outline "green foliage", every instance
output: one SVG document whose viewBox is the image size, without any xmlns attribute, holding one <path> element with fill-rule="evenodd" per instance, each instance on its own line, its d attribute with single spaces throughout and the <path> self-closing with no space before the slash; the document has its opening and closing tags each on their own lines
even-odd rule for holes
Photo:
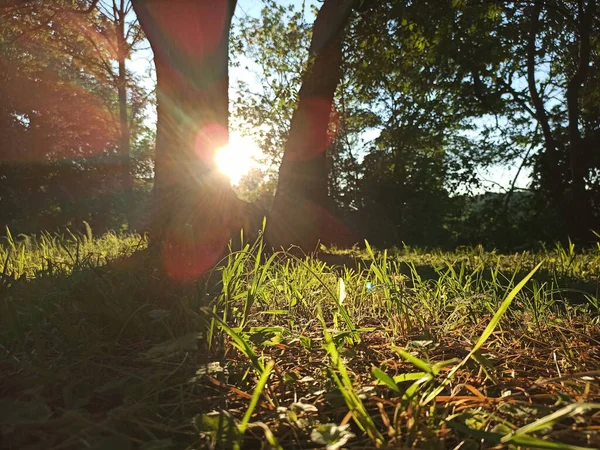
<svg viewBox="0 0 600 450">
<path fill-rule="evenodd" d="M 331 364 L 330 375 L 334 380 L 344 399 L 348 408 L 361 431 L 366 432 L 372 442 L 378 445 L 383 444 L 383 437 L 377 428 L 373 420 L 353 386 L 346 367 L 338 351 L 321 313 L 319 309 L 318 316 L 322 326 L 325 338 L 325 348 L 331 360 Z"/>
<path fill-rule="evenodd" d="M 363 234 L 372 239 L 379 235 L 385 240 L 381 244 L 402 240 L 409 243 L 437 245 L 449 239 L 443 227 L 453 206 L 449 193 L 462 183 L 464 189 L 474 181 L 472 168 L 485 160 L 481 150 L 474 155 L 476 141 L 464 135 L 474 127 L 470 121 L 480 113 L 457 77 L 460 63 L 451 56 L 457 49 L 447 47 L 460 41 L 451 35 L 459 30 L 464 17 L 451 8 L 441 9 L 435 4 L 392 2 L 379 2 L 370 9 L 361 13 L 353 23 L 345 54 L 345 76 L 338 95 L 338 110 L 342 112 L 341 123 L 333 158 L 341 206 L 357 210 L 351 217 L 360 222 Z M 361 143 L 361 137 L 365 133 L 376 136 L 373 140 Z M 392 229 L 386 233 L 377 225 L 387 221 Z M 380 220 L 370 222 L 367 218 L 374 216 Z"/>
<path fill-rule="evenodd" d="M 425 246 L 485 245 L 509 251 L 565 239 L 568 232 L 572 239 L 591 241 L 590 232 L 575 229 L 573 222 L 586 222 L 585 228 L 598 228 L 596 207 L 596 160 L 588 148 L 599 132 L 594 114 L 597 95 L 597 12 L 591 11 L 592 2 L 583 2 L 581 11 L 571 4 L 548 3 L 541 6 L 539 31 L 532 30 L 530 5 L 486 2 L 449 2 L 443 7 L 434 2 L 409 2 L 404 1 L 362 2 L 353 18 L 344 47 L 343 73 L 329 130 L 334 142 L 329 148 L 330 170 L 329 191 L 341 214 L 363 236 L 380 245 L 407 244 Z M 244 81 L 236 91 L 237 119 L 253 133 L 271 159 L 277 162 L 285 141 L 305 58 L 309 31 L 300 12 L 267 1 L 259 17 L 243 17 L 233 40 L 236 66 L 248 66 L 256 75 L 257 85 Z M 580 59 L 580 35 L 588 9 L 592 13 L 590 65 L 577 102 L 581 143 L 570 143 L 566 91 Z M 520 174 L 531 173 L 531 191 L 523 195 L 505 180 L 502 198 L 468 198 L 476 188 L 481 192 L 484 181 L 476 171 L 498 165 L 518 166 Z M 580 151 L 585 193 L 576 193 L 571 151 Z M 550 139 L 545 133 L 528 80 L 531 71 L 550 129 Z M 527 43 L 532 33 L 536 33 L 532 68 Z M 548 164 L 548 144 L 557 151 Z"/>
<path fill-rule="evenodd" d="M 120 191 L 118 142 L 119 136 L 117 84 L 113 66 L 116 57 L 113 24 L 97 10 L 86 14 L 73 12 L 73 2 L 63 0 L 49 3 L 37 1 L 21 4 L 7 4 L 0 19 L 0 132 L 2 136 L 0 164 L 0 224 L 18 227 L 25 232 L 52 231 L 61 226 L 76 226 L 83 220 L 93 222 L 95 229 L 104 231 L 122 224 L 131 204 L 124 206 Z M 139 84 L 139 77 L 128 72 L 128 105 L 136 172 L 148 174 L 148 148 L 153 148 L 143 134 L 148 134 L 143 125 L 149 99 L 148 94 Z"/>
<path fill-rule="evenodd" d="M 238 80 L 238 84 L 234 88 L 234 107 L 232 114 L 237 127 L 244 133 L 255 139 L 264 154 L 264 162 L 268 168 L 267 172 L 276 171 L 282 155 L 302 78 L 307 62 L 309 45 L 311 36 L 311 24 L 305 21 L 305 5 L 298 9 L 292 4 L 284 6 L 272 0 L 264 0 L 259 17 L 248 16 L 243 13 L 233 25 L 231 40 L 232 66 L 248 69 L 248 79 Z"/>
</svg>

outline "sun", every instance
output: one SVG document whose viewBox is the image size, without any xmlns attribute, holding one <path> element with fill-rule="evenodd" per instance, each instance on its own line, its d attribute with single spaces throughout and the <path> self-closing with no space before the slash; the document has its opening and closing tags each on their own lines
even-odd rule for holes
<svg viewBox="0 0 600 450">
<path fill-rule="evenodd" d="M 253 168 L 259 166 L 256 159 L 262 153 L 257 145 L 251 138 L 238 135 L 239 134 L 232 134 L 229 141 L 229 145 L 218 149 L 215 156 L 215 160 L 219 171 L 229 178 L 233 185 L 238 184 L 241 178 L 249 172 Z"/>
</svg>

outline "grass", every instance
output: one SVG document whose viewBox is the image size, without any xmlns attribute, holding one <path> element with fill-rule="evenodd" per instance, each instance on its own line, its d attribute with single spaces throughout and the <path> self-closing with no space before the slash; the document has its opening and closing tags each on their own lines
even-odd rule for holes
<svg viewBox="0 0 600 450">
<path fill-rule="evenodd" d="M 221 265 L 195 283 L 178 284 L 157 270 L 155 261 L 129 258 L 147 245 L 142 236 L 108 234 L 94 240 L 90 230 L 82 235 L 7 236 L 0 248 L 0 412 L 1 448 L 55 449 L 304 448 L 536 448 L 567 449 L 600 448 L 600 247 L 580 253 L 573 245 L 557 246 L 540 253 L 501 255 L 478 248 L 463 248 L 450 253 L 420 251 L 408 248 L 379 251 L 367 246 L 365 250 L 341 250 L 300 258 L 284 252 L 266 255 L 260 240 L 228 254 Z"/>
</svg>

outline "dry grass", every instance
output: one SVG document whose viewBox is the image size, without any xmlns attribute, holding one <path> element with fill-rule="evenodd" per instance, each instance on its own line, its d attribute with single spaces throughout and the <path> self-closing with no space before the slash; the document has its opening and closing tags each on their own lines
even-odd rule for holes
<svg viewBox="0 0 600 450">
<path fill-rule="evenodd" d="M 447 253 L 349 251 L 300 259 L 284 253 L 265 257 L 259 242 L 234 253 L 217 269 L 194 284 L 179 285 L 155 272 L 152 261 L 134 266 L 106 263 L 145 247 L 142 237 L 108 235 L 98 239 L 87 236 L 19 238 L 8 241 L 0 251 L 4 267 L 0 292 L 1 448 L 128 449 L 285 447 L 290 448 L 503 448 L 600 448 L 600 330 L 597 294 L 600 252 L 558 247 L 542 254 L 496 255 L 476 248 Z M 541 268 L 519 290 L 517 285 L 541 261 Z"/>
</svg>

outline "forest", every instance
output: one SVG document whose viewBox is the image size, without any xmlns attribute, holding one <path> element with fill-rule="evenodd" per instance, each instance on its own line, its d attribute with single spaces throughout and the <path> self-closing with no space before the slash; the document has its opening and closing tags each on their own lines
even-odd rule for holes
<svg viewBox="0 0 600 450">
<path fill-rule="evenodd" d="M 0 0 L 0 375 L 0 448 L 48 449 L 343 448 L 494 449 L 499 448 L 600 449 L 600 5 L 595 0 Z"/>
</svg>

